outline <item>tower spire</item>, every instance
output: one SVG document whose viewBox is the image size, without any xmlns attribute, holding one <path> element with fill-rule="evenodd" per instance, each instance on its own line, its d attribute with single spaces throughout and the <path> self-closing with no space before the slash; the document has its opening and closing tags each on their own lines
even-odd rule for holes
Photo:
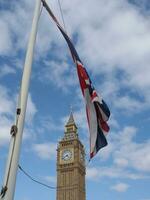
<svg viewBox="0 0 150 200">
<path fill-rule="evenodd" d="M 75 120 L 74 119 L 72 110 L 71 110 L 69 118 L 67 124 L 65 126 L 65 131 L 64 140 L 77 139 L 78 137 L 77 131 L 77 127 L 75 123 Z"/>
<path fill-rule="evenodd" d="M 74 118 L 73 115 L 73 111 L 71 110 L 68 122 L 67 121 L 67 125 L 75 124 Z"/>
</svg>

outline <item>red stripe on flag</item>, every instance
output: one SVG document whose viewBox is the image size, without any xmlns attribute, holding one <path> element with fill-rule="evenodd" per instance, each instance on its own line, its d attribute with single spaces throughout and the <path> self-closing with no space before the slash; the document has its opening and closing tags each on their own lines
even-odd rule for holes
<svg viewBox="0 0 150 200">
<path fill-rule="evenodd" d="M 91 160 L 94 156 L 94 152 L 90 153 L 90 155 Z"/>
<path fill-rule="evenodd" d="M 102 129 L 106 132 L 109 132 L 109 128 L 110 129 L 107 123 L 108 122 L 103 121 L 105 120 L 100 119 L 99 121 Z"/>
<path fill-rule="evenodd" d="M 92 94 L 91 100 L 93 101 L 94 98 L 98 97 L 98 96 L 95 90 L 94 90 Z"/>
</svg>

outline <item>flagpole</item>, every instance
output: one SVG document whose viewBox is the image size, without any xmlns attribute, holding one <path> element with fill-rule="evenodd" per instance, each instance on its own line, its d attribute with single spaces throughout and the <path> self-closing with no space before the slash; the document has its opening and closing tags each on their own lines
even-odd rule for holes
<svg viewBox="0 0 150 200">
<path fill-rule="evenodd" d="M 22 80 L 20 91 L 16 116 L 16 123 L 11 129 L 11 138 L 9 150 L 5 172 L 3 185 L 0 196 L 0 200 L 13 200 L 14 198 L 15 189 L 17 173 L 18 168 L 19 158 L 22 140 L 23 131 L 26 111 L 28 94 L 31 72 L 33 57 L 35 43 L 38 26 L 38 22 L 40 14 L 41 2 L 41 0 L 36 0 L 36 5 L 35 7 L 33 19 L 31 31 L 27 50 L 26 55 Z"/>
</svg>

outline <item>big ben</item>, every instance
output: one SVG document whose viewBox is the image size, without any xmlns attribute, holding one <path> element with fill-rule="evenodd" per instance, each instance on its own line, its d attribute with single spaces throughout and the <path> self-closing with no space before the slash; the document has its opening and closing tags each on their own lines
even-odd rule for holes
<svg viewBox="0 0 150 200">
<path fill-rule="evenodd" d="M 85 172 L 85 156 L 84 147 L 79 139 L 77 131 L 77 127 L 74 120 L 72 112 L 71 113 L 69 119 L 65 127 L 65 131 L 63 139 L 59 142 L 57 150 L 57 200 L 85 200 Z"/>
</svg>

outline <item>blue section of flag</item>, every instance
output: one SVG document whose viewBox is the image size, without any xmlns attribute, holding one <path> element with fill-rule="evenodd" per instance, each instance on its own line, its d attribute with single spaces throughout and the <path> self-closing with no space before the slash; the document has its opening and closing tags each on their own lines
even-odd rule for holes
<svg viewBox="0 0 150 200">
<path fill-rule="evenodd" d="M 65 39 L 67 43 L 69 48 L 74 61 L 76 60 L 77 61 L 81 62 L 81 61 L 74 46 L 69 37 L 62 28 L 63 27 L 58 26 L 58 27 Z"/>
</svg>

